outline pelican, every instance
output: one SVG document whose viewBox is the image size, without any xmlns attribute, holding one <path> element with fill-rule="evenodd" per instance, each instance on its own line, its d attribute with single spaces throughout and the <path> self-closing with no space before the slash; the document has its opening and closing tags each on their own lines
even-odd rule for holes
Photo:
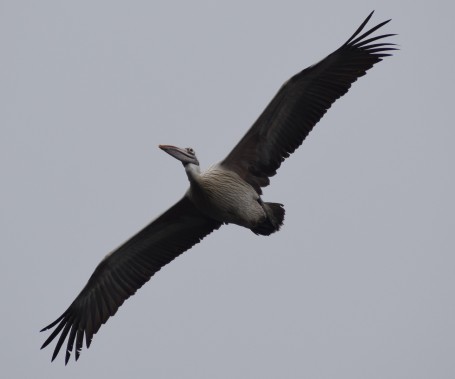
<svg viewBox="0 0 455 379">
<path fill-rule="evenodd" d="M 52 357 L 53 362 L 67 338 L 65 361 L 66 365 L 75 346 L 75 361 L 79 358 L 84 341 L 88 348 L 102 324 L 115 314 L 120 306 L 164 266 L 224 224 L 235 224 L 249 229 L 257 235 L 269 235 L 279 230 L 283 223 L 285 212 L 282 204 L 265 202 L 261 198 L 262 188 L 267 186 L 284 160 L 299 147 L 312 129 L 336 100 L 346 93 L 354 82 L 375 64 L 391 54 L 391 50 L 397 50 L 394 43 L 386 43 L 382 40 L 395 34 L 370 35 L 390 21 L 385 21 L 360 34 L 374 13 L 372 11 L 350 38 L 339 48 L 318 63 L 305 69 L 286 81 L 256 121 L 225 159 L 202 172 L 195 151 L 191 148 L 182 148 L 170 145 L 158 145 L 161 149 L 182 163 L 190 183 L 189 188 L 181 199 L 174 205 L 101 261 L 80 293 L 60 317 L 40 331 L 44 331 L 55 328 L 43 344 L 41 350 L 59 336 Z"/>
</svg>

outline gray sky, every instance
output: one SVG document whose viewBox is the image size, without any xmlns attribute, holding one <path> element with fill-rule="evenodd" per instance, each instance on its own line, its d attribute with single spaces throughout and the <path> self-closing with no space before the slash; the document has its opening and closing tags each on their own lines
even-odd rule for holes
<svg viewBox="0 0 455 379">
<path fill-rule="evenodd" d="M 0 5 L 0 98 L 1 231 L 0 275 L 2 299 L 0 352 L 4 377 L 32 378 L 131 377 L 174 378 L 455 378 L 454 174 L 453 121 L 450 117 L 454 95 L 453 5 L 448 1 L 342 1 L 247 1 L 213 2 L 196 0 L 189 2 L 39 1 L 2 1 Z M 394 18 L 382 31 L 393 34 L 403 50 L 375 67 L 338 101 L 265 190 L 264 199 L 286 204 L 285 225 L 279 233 L 262 238 L 235 226 L 224 227 L 162 270 L 103 326 L 79 361 L 64 367 L 62 355 L 51 365 L 52 348 L 38 350 L 47 335 L 37 331 L 59 316 L 77 295 L 101 258 L 178 200 L 189 185 L 181 165 L 156 147 L 161 143 L 194 147 L 203 168 L 223 158 L 240 138 L 289 76 L 324 57 L 345 42 L 372 9 L 376 9 L 372 24 Z"/>
</svg>

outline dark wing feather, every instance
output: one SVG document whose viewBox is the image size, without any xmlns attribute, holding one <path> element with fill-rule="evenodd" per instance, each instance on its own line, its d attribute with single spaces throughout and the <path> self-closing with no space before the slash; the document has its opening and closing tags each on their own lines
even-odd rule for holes
<svg viewBox="0 0 455 379">
<path fill-rule="evenodd" d="M 258 193 L 262 193 L 261 188 L 269 185 L 269 177 L 275 175 L 282 162 L 301 145 L 303 141 L 315 125 L 336 100 L 345 94 L 353 83 L 382 58 L 390 55 L 389 50 L 396 50 L 393 43 L 371 43 L 395 34 L 387 34 L 365 39 L 378 29 L 388 23 L 390 20 L 381 23 L 361 35 L 360 34 L 374 12 L 372 12 L 346 43 L 337 50 L 318 63 L 305 69 L 288 80 L 281 88 L 254 124 L 221 164 L 225 167 L 234 171 L 255 188 Z"/>
<path fill-rule="evenodd" d="M 66 365 L 75 346 L 75 360 L 79 358 L 85 336 L 86 346 L 89 347 L 93 336 L 106 321 L 117 312 L 118 308 L 159 270 L 179 255 L 193 246 L 214 230 L 221 226 L 220 222 L 208 218 L 198 211 L 189 199 L 185 196 L 167 211 L 116 250 L 104 258 L 97 267 L 84 288 L 65 312 L 56 320 L 41 331 L 56 327 L 44 343 L 41 348 L 45 347 L 54 339 L 59 336 L 52 358 L 55 359 L 68 336 L 65 360 Z"/>
</svg>

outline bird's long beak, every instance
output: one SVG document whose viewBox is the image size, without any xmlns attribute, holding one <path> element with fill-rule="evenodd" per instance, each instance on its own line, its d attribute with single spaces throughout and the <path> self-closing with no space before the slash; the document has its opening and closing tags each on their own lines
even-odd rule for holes
<svg viewBox="0 0 455 379">
<path fill-rule="evenodd" d="M 175 157 L 178 153 L 183 153 L 183 149 L 180 148 L 172 145 L 159 145 L 159 148 L 162 150 Z"/>
<path fill-rule="evenodd" d="M 180 161 L 185 165 L 190 163 L 192 164 L 199 165 L 199 163 L 197 159 L 193 150 L 189 148 L 180 148 L 175 146 L 169 145 L 159 145 L 159 148 Z"/>
<path fill-rule="evenodd" d="M 166 152 L 170 149 L 178 149 L 178 147 L 171 145 L 161 145 L 161 143 L 158 147 L 164 151 L 166 151 Z"/>
<path fill-rule="evenodd" d="M 160 150 L 161 149 L 173 157 L 183 162 L 187 160 L 188 158 L 188 154 L 186 150 L 187 149 L 177 147 L 172 145 L 159 145 Z"/>
</svg>

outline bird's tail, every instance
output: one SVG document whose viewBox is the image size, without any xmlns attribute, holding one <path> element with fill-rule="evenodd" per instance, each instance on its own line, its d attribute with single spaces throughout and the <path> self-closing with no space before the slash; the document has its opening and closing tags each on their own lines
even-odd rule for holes
<svg viewBox="0 0 455 379">
<path fill-rule="evenodd" d="M 251 229 L 255 234 L 264 235 L 269 235 L 279 230 L 282 224 L 284 219 L 285 211 L 283 204 L 275 203 L 263 203 L 262 205 L 268 217 L 262 223 Z"/>
</svg>

